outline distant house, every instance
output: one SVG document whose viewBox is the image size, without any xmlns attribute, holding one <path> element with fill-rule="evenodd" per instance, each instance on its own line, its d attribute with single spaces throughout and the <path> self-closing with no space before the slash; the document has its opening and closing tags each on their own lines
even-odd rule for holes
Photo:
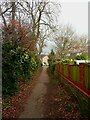
<svg viewBox="0 0 90 120">
<path fill-rule="evenodd" d="M 47 55 L 41 55 L 41 59 L 42 65 L 49 65 L 48 60 L 49 59 Z"/>
</svg>

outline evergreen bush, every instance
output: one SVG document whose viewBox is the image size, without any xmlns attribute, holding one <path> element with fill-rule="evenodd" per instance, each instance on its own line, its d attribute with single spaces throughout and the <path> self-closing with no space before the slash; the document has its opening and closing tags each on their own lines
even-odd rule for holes
<svg viewBox="0 0 90 120">
<path fill-rule="evenodd" d="M 3 42 L 2 49 L 2 85 L 3 83 L 2 91 L 4 96 L 10 96 L 14 94 L 15 94 L 15 93 L 18 89 L 18 81 L 20 80 L 24 80 L 26 82 L 30 80 L 34 71 L 38 68 L 40 63 L 40 59 L 37 57 L 36 57 L 29 52 L 25 51 L 25 49 L 20 46 L 16 43 L 10 42 Z"/>
</svg>

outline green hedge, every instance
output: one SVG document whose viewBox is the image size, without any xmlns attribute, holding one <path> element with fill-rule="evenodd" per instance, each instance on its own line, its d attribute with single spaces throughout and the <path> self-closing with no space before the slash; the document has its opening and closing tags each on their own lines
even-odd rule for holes
<svg viewBox="0 0 90 120">
<path fill-rule="evenodd" d="M 16 43 L 10 42 L 3 42 L 2 49 L 2 82 L 3 86 L 2 87 L 2 91 L 4 96 L 10 96 L 14 94 L 15 94 L 15 93 L 18 89 L 18 80 L 24 80 L 26 82 L 30 80 L 34 71 L 39 67 L 39 58 L 33 55 L 29 52 L 27 52 L 21 47 Z"/>
</svg>

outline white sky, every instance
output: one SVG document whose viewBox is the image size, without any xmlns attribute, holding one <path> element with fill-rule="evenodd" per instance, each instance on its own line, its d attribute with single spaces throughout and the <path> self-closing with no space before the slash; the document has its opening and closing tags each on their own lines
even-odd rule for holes
<svg viewBox="0 0 90 120">
<path fill-rule="evenodd" d="M 88 3 L 86 2 L 64 2 L 62 3 L 61 4 L 61 15 L 60 16 L 62 25 L 63 24 L 68 24 L 68 23 L 72 25 L 75 29 L 77 33 L 82 34 L 88 34 Z"/>
<path fill-rule="evenodd" d="M 81 34 L 79 35 L 84 34 L 88 35 L 88 2 L 90 1 L 86 0 L 50 0 L 50 1 L 59 3 L 61 4 L 61 8 L 60 19 L 59 23 L 64 25 L 67 24 L 71 24 L 74 29 L 75 29 L 76 33 Z M 50 50 L 55 46 L 51 45 L 53 44 L 49 42 L 47 48 L 44 49 L 44 50 L 47 54 L 48 50 L 50 53 Z M 4 1 L 9 1 L 7 0 L 6 0 Z M 30 0 L 26 0 L 28 1 Z"/>
<path fill-rule="evenodd" d="M 64 25 L 67 24 L 71 24 L 74 29 L 76 32 L 76 33 L 80 35 L 84 34 L 88 35 L 88 0 L 75 0 L 69 1 L 71 0 L 67 1 L 69 0 L 63 0 L 65 2 L 62 2 L 62 0 L 52 0 L 51 1 L 59 3 L 58 2 L 61 4 L 61 8 L 60 19 L 59 23 Z M 54 49 L 53 43 L 48 42 L 48 44 L 47 48 L 44 49 L 45 53 L 46 53 L 50 52 L 53 47 Z"/>
</svg>

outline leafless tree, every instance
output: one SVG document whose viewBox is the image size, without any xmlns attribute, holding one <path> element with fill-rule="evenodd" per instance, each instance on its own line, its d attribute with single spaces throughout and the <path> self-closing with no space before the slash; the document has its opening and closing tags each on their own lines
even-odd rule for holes
<svg viewBox="0 0 90 120">
<path fill-rule="evenodd" d="M 71 53 L 69 51 L 71 47 L 71 45 L 75 35 L 75 33 L 72 28 L 71 25 L 65 25 L 67 26 L 62 26 L 59 31 L 60 31 L 57 37 L 55 42 L 57 47 L 57 50 L 58 54 L 62 57 L 60 58 L 64 58 L 66 54 L 67 54 Z"/>
<path fill-rule="evenodd" d="M 18 20 L 20 24 L 26 24 L 24 25 L 28 26 L 29 30 L 28 33 L 30 38 L 31 37 L 35 44 L 34 43 L 35 47 L 34 45 L 35 49 L 37 45 L 41 40 L 42 42 L 43 43 L 45 38 L 46 41 L 46 37 L 43 36 L 49 36 L 48 35 L 48 34 L 51 30 L 54 31 L 56 26 L 57 17 L 57 13 L 61 14 L 60 13 L 60 4 L 56 4 L 52 2 L 51 2 L 48 0 L 47 1 L 43 0 L 39 1 L 35 0 L 31 0 L 30 2 L 25 1 L 21 0 L 23 1 L 13 2 L 8 2 L 10 3 L 3 2 L 0 6 L 1 15 L 3 20 L 4 26 L 6 26 L 7 29 L 8 23 L 6 22 L 11 20 L 9 19 L 15 20 L 17 19 Z M 41 46 L 40 46 L 39 50 L 42 51 Z M 46 28 L 48 32 L 46 34 Z M 42 44 L 42 48 L 43 46 L 44 44 Z M 43 34 L 43 35 L 40 34 L 44 33 Z M 43 37 L 41 38 L 42 35 Z M 39 54 L 41 53 L 40 51 Z"/>
<path fill-rule="evenodd" d="M 85 36 L 81 36 L 79 37 L 75 32 L 71 26 L 72 25 L 65 25 L 67 26 L 63 26 L 58 30 L 60 31 L 57 36 L 56 39 L 55 43 L 56 45 L 57 55 L 58 55 L 62 58 L 68 58 L 66 57 L 73 58 L 75 55 L 83 53 L 86 54 L 87 52 L 87 37 Z"/>
<path fill-rule="evenodd" d="M 42 0 L 43 1 L 38 2 L 38 1 L 25 2 L 25 6 L 28 6 L 26 7 L 24 7 L 24 5 L 21 3 L 19 3 L 19 4 L 28 15 L 28 16 L 30 23 L 29 22 L 30 26 L 30 32 L 32 33 L 34 40 L 36 44 L 35 45 L 41 41 L 41 43 L 45 42 L 44 41 L 44 38 L 46 37 L 43 37 L 43 39 L 39 37 L 44 36 L 46 36 L 49 34 L 47 34 L 45 35 L 45 32 L 46 28 L 49 33 L 50 30 L 54 31 L 55 25 L 55 16 L 56 18 L 55 10 L 51 10 L 53 9 L 53 6 L 56 10 L 57 7 L 57 10 L 60 6 L 61 5 L 56 5 L 56 4 L 51 2 Z M 39 45 L 40 47 L 39 49 L 41 52 L 42 48 L 41 50 L 41 45 Z M 41 35 L 42 33 L 40 32 L 44 31 L 43 34 L 43 35 Z M 40 51 L 39 54 L 41 53 Z M 45 44 L 43 44 L 41 44 L 43 45 Z"/>
</svg>

